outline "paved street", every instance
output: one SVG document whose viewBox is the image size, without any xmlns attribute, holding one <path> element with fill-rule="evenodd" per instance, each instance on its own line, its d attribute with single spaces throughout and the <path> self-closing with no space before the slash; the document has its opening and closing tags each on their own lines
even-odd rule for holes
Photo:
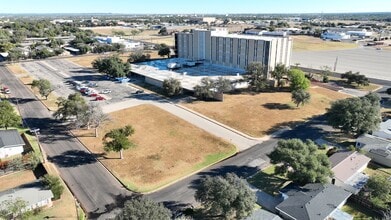
<svg viewBox="0 0 391 220">
<path fill-rule="evenodd" d="M 91 154 L 57 122 L 53 120 L 51 115 L 47 110 L 20 81 L 16 80 L 15 76 L 4 67 L 0 65 L 0 81 L 6 84 L 12 90 L 11 97 L 18 100 L 18 106 L 26 124 L 31 127 L 39 127 L 41 130 L 40 139 L 42 146 L 48 157 L 48 159 L 54 163 L 58 169 L 63 179 L 68 185 L 85 210 L 89 213 L 90 218 L 96 218 L 102 214 L 106 214 L 110 212 L 121 203 L 123 197 L 131 195 L 114 177 L 95 159 L 94 155 Z"/>
</svg>

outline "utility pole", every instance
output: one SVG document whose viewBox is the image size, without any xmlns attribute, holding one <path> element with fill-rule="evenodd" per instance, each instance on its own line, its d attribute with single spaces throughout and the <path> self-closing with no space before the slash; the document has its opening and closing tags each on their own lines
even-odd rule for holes
<svg viewBox="0 0 391 220">
<path fill-rule="evenodd" d="M 334 68 L 333 71 L 336 72 L 337 65 L 338 61 L 338 56 L 337 56 L 334 64 Z"/>
</svg>

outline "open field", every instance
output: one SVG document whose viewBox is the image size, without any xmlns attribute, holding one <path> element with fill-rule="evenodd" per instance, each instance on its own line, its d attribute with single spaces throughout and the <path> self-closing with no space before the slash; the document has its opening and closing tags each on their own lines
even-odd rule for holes
<svg viewBox="0 0 391 220">
<path fill-rule="evenodd" d="M 111 113 L 110 115 L 111 121 L 103 125 L 99 132 L 102 136 L 111 129 L 121 127 L 125 125 L 132 125 L 135 129 L 135 133 L 130 139 L 136 144 L 135 148 L 124 151 L 124 159 L 120 160 L 118 152 L 111 152 L 99 158 L 101 162 L 121 180 L 129 189 L 140 192 L 147 192 L 158 188 L 234 154 L 237 151 L 235 147 L 182 120 L 159 108 L 152 105 L 142 105 L 135 107 Z M 79 130 L 73 132 L 93 153 L 100 154 L 104 153 L 102 145 L 102 137 L 95 138 L 93 135 L 93 130 Z"/>
<path fill-rule="evenodd" d="M 94 54 L 81 56 L 77 56 L 70 58 L 68 58 L 66 59 L 77 64 L 83 67 L 90 68 L 92 68 L 92 64 L 91 63 L 96 59 L 105 57 L 116 54 L 117 53 L 113 53 L 109 54 Z M 147 50 L 143 52 L 151 55 L 151 59 L 161 58 L 157 53 L 157 51 L 151 51 Z M 118 54 L 121 59 L 126 63 L 129 56 L 132 52 L 125 52 L 127 53 L 119 54 Z"/>
<path fill-rule="evenodd" d="M 330 105 L 332 101 L 349 97 L 347 95 L 319 87 L 309 89 L 311 96 L 311 100 L 309 104 L 296 108 L 291 99 L 291 94 L 288 92 L 281 92 L 252 94 L 224 95 L 224 102 L 211 102 L 197 101 L 190 103 L 184 103 L 183 105 L 191 109 L 247 134 L 252 136 L 259 137 L 274 131 L 282 126 L 305 120 L 313 116 L 323 114 Z"/>
<path fill-rule="evenodd" d="M 293 40 L 293 51 L 311 51 L 332 50 L 337 50 L 348 49 L 357 48 L 358 46 L 359 45 L 353 43 L 337 42 L 329 41 L 325 41 L 319 38 L 311 37 L 313 36 L 292 36 Z"/>
<path fill-rule="evenodd" d="M 6 190 L 20 186 L 20 185 L 32 182 L 36 180 L 36 178 L 34 174 L 31 170 L 27 170 L 23 171 L 17 172 L 3 176 L 0 177 L 0 192 Z"/>
</svg>

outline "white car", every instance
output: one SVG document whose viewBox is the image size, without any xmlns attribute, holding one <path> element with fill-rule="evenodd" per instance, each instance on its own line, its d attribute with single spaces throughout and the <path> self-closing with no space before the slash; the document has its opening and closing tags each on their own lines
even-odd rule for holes
<svg viewBox="0 0 391 220">
<path fill-rule="evenodd" d="M 109 89 L 105 89 L 101 91 L 101 94 L 106 94 L 111 93 L 111 90 Z"/>
</svg>

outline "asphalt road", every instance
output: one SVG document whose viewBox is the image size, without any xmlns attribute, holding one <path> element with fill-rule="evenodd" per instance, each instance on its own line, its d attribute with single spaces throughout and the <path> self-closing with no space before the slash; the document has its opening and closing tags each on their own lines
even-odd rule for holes
<svg viewBox="0 0 391 220">
<path fill-rule="evenodd" d="M 53 119 L 51 114 L 18 79 L 3 66 L 0 66 L 0 81 L 8 86 L 11 91 L 11 96 L 16 104 L 18 102 L 18 107 L 24 119 L 25 124 L 30 127 L 37 127 L 41 129 L 39 137 L 43 148 L 48 156 L 48 160 L 54 163 L 60 172 L 61 176 L 88 214 L 91 219 L 97 218 L 102 215 L 105 215 L 102 219 L 106 219 L 111 216 L 116 207 L 120 206 L 125 198 L 131 193 L 124 189 L 122 185 L 95 159 L 94 155 L 90 154 L 76 139 L 69 134 L 61 124 Z"/>
</svg>

